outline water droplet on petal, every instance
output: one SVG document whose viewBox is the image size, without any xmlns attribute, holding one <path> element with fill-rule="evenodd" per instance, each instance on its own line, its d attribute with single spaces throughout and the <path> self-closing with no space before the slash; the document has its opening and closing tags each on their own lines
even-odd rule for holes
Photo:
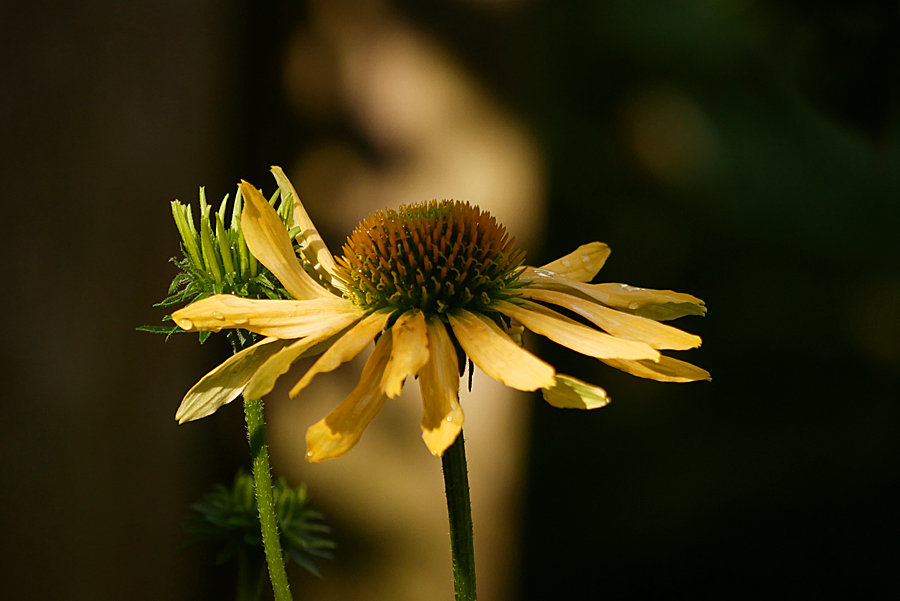
<svg viewBox="0 0 900 601">
<path fill-rule="evenodd" d="M 632 310 L 636 310 L 639 306 L 639 304 L 635 301 L 633 301 L 629 303 L 628 308 Z"/>
<path fill-rule="evenodd" d="M 566 267 L 569 267 L 571 262 L 570 261 L 568 258 L 565 258 L 561 260 L 561 264 Z"/>
<path fill-rule="evenodd" d="M 193 326 L 193 324 L 191 320 L 186 318 L 183 318 L 179 320 L 178 325 L 182 328 L 186 330 L 190 330 Z"/>
<path fill-rule="evenodd" d="M 584 254 L 580 256 L 581 260 L 584 264 L 588 264 L 592 263 L 590 255 Z"/>
<path fill-rule="evenodd" d="M 447 422 L 452 422 L 452 418 L 453 417 L 449 416 L 445 418 Z"/>
<path fill-rule="evenodd" d="M 217 311 L 215 311 L 211 313 L 212 317 L 218 320 L 224 320 L 224 316 L 221 312 Z"/>
</svg>

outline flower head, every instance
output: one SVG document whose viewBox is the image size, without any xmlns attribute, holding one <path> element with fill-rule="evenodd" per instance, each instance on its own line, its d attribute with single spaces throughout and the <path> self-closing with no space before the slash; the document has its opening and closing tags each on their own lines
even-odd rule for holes
<svg viewBox="0 0 900 601">
<path fill-rule="evenodd" d="M 280 167 L 273 172 L 283 194 L 292 196 L 294 215 L 287 227 L 258 190 L 246 182 L 241 184 L 245 205 L 241 221 L 249 251 L 279 279 L 293 300 L 259 300 L 224 294 L 202 299 L 172 314 L 176 324 L 189 332 L 240 327 L 265 337 L 207 374 L 188 392 L 175 417 L 182 422 L 207 416 L 239 395 L 258 399 L 271 391 L 276 381 L 299 357 L 321 355 L 289 393 L 295 397 L 318 374 L 331 371 L 360 354 L 374 339 L 375 345 L 355 389 L 334 411 L 307 431 L 308 457 L 312 462 L 338 457 L 351 449 L 388 398 L 398 396 L 407 377 L 418 377 L 423 400 L 422 436 L 432 453 L 440 456 L 458 435 L 465 420 L 458 399 L 460 368 L 467 358 L 489 376 L 513 388 L 526 391 L 542 390 L 545 400 L 555 407 L 592 409 L 610 402 L 604 389 L 560 373 L 520 345 L 522 327 L 635 376 L 677 383 L 710 378 L 705 370 L 661 354 L 659 350 L 683 350 L 700 346 L 700 338 L 660 322 L 687 315 L 704 315 L 703 301 L 687 294 L 611 284 L 590 284 L 611 253 L 605 244 L 593 242 L 542 268 L 522 267 L 524 254 L 491 215 L 469 204 L 455 201 L 429 202 L 376 213 L 360 223 L 346 241 L 343 258 L 332 257 Z M 287 230 L 298 228 L 299 251 L 295 252 Z"/>
</svg>

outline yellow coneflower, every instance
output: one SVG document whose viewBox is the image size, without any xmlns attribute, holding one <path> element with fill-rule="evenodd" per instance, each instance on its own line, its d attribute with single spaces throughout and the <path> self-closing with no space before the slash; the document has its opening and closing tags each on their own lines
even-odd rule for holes
<svg viewBox="0 0 900 601">
<path fill-rule="evenodd" d="M 271 392 L 276 380 L 300 357 L 322 354 L 289 393 L 295 397 L 317 374 L 332 371 L 377 341 L 355 389 L 334 411 L 307 431 L 309 461 L 320 461 L 341 456 L 353 448 L 387 399 L 398 396 L 407 377 L 418 377 L 423 400 L 422 437 L 432 453 L 439 456 L 456 440 L 465 419 L 458 401 L 460 367 L 466 357 L 489 376 L 515 389 L 526 391 L 542 390 L 544 399 L 555 407 L 592 409 L 609 403 L 604 389 L 560 373 L 520 345 L 521 326 L 562 345 L 634 375 L 671 383 L 710 379 L 707 371 L 661 354 L 659 350 L 683 350 L 700 346 L 701 338 L 659 322 L 706 312 L 702 300 L 687 294 L 631 287 L 623 284 L 590 284 L 611 252 L 606 245 L 595 241 L 541 268 L 522 267 L 524 254 L 492 216 L 467 203 L 455 201 L 428 202 L 375 213 L 359 224 L 347 240 L 340 259 L 331 255 L 280 167 L 272 170 L 283 194 L 292 194 L 300 252 L 295 254 L 286 226 L 258 190 L 247 182 L 241 184 L 245 205 L 240 222 L 251 253 L 277 277 L 295 300 L 258 300 L 216 294 L 173 313 L 176 325 L 191 331 L 242 328 L 265 337 L 204 376 L 186 395 L 175 417 L 181 422 L 203 418 L 240 395 L 257 399 Z M 554 306 L 581 317 L 582 322 L 549 307 Z"/>
</svg>

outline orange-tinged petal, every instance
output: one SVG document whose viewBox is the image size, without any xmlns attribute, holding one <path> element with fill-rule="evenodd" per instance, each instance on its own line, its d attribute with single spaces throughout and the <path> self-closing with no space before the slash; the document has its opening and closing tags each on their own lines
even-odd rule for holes
<svg viewBox="0 0 900 601">
<path fill-rule="evenodd" d="M 597 358 L 651 359 L 656 360 L 661 355 L 645 343 L 621 339 L 603 333 L 581 324 L 545 307 L 522 299 L 517 305 L 500 300 L 494 304 L 497 310 L 511 318 L 518 320 L 528 329 L 580 353 Z"/>
<path fill-rule="evenodd" d="M 344 363 L 351 360 L 361 353 L 384 328 L 392 312 L 391 310 L 382 310 L 371 314 L 362 320 L 331 345 L 311 367 L 289 393 L 291 397 L 296 397 L 299 392 L 308 385 L 317 374 L 332 371 Z"/>
<path fill-rule="evenodd" d="M 581 246 L 573 252 L 542 267 L 542 269 L 551 271 L 565 279 L 580 282 L 588 282 L 592 280 L 603 266 L 611 253 L 608 245 L 598 242 L 593 242 Z"/>
<path fill-rule="evenodd" d="M 274 338 L 267 338 L 235 354 L 202 378 L 188 391 L 176 413 L 176 419 L 181 423 L 196 420 L 212 414 L 219 408 L 238 397 L 258 367 L 270 357 L 285 346 L 288 342 Z"/>
<path fill-rule="evenodd" d="M 394 398 L 400 394 L 403 384 L 408 376 L 414 375 L 428 362 L 429 354 L 428 340 L 424 313 L 418 309 L 413 309 L 404 313 L 399 317 L 391 328 L 393 341 L 390 359 L 384 373 L 381 383 L 382 388 L 389 398 Z"/>
<path fill-rule="evenodd" d="M 555 372 L 554 368 L 519 346 L 488 318 L 463 310 L 447 315 L 453 332 L 462 349 L 475 364 L 490 377 L 506 385 L 519 390 L 528 391 L 552 387 L 555 382 Z"/>
<path fill-rule="evenodd" d="M 309 461 L 318 462 L 342 456 L 356 445 L 367 427 L 381 409 L 387 399 L 379 384 L 391 354 L 391 334 L 388 330 L 379 339 L 363 370 L 360 380 L 353 392 L 332 412 L 325 418 L 308 429 L 306 437 L 307 441 L 307 456 Z"/>
<path fill-rule="evenodd" d="M 284 339 L 299 338 L 342 329 L 360 318 L 365 312 L 348 301 L 334 296 L 313 300 L 287 300 L 251 299 L 224 294 L 207 297 L 173 313 L 172 318 L 178 326 L 189 331 L 199 331 L 210 330 L 214 332 L 229 328 L 242 328 L 262 335 Z"/>
<path fill-rule="evenodd" d="M 287 230 L 275 210 L 255 187 L 243 180 L 240 187 L 245 203 L 241 218 L 241 226 L 248 247 L 252 254 L 275 275 L 289 293 L 298 300 L 314 299 L 334 296 L 303 270 L 294 250 Z"/>
<path fill-rule="evenodd" d="M 280 350 L 262 364 L 256 371 L 243 391 L 248 398 L 262 398 L 272 390 L 278 378 L 287 372 L 292 364 L 298 359 L 317 355 L 327 349 L 334 338 L 345 327 L 339 327 L 334 330 L 322 332 L 313 336 L 309 336 L 301 339 Z"/>
<path fill-rule="evenodd" d="M 692 364 L 665 356 L 662 356 L 658 362 L 649 361 L 603 360 L 603 362 L 615 368 L 638 377 L 656 380 L 662 382 L 687 382 L 712 379 L 709 372 Z"/>
<path fill-rule="evenodd" d="M 542 390 L 543 398 L 551 405 L 558 408 L 591 409 L 599 408 L 609 404 L 610 399 L 604 389 L 563 374 L 556 374 L 557 385 L 552 388 Z"/>
<path fill-rule="evenodd" d="M 455 440 L 462 428 L 464 421 L 464 415 L 458 401 L 459 376 L 458 371 L 457 355 L 445 326 L 438 317 L 432 315 L 427 318 L 427 333 L 430 349 L 429 360 L 418 373 L 424 408 L 421 424 L 424 441 L 433 455 L 440 456 Z"/>
<path fill-rule="evenodd" d="M 294 213 L 293 218 L 300 231 L 296 237 L 301 246 L 301 252 L 307 260 L 318 272 L 320 267 L 324 270 L 333 285 L 343 289 L 343 284 L 335 277 L 337 269 L 334 258 L 306 211 L 293 185 L 279 166 L 272 166 L 271 170 L 282 192 L 283 197 L 286 193 L 292 194 Z"/>
<path fill-rule="evenodd" d="M 525 288 L 518 293 L 520 297 L 551 303 L 568 309 L 586 318 L 607 332 L 617 337 L 629 340 L 643 342 L 655 349 L 686 350 L 700 346 L 701 341 L 700 337 L 650 319 L 617 310 L 562 292 L 532 288 Z"/>
</svg>

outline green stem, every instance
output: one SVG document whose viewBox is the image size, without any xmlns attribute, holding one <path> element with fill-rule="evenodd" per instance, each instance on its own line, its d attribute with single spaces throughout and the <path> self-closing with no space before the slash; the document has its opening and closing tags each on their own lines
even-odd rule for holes
<svg viewBox="0 0 900 601">
<path fill-rule="evenodd" d="M 292 601 L 289 585 L 286 574 L 275 509 L 263 409 L 262 399 L 245 399 L 244 405 L 253 465 L 253 472 L 259 516 L 265 553 L 274 594 L 276 601 Z"/>
<path fill-rule="evenodd" d="M 461 430 L 456 440 L 443 454 L 442 463 L 449 516 L 453 570 L 456 601 L 476 601 L 476 595 L 474 548 L 471 509 L 463 433 Z"/>
</svg>

